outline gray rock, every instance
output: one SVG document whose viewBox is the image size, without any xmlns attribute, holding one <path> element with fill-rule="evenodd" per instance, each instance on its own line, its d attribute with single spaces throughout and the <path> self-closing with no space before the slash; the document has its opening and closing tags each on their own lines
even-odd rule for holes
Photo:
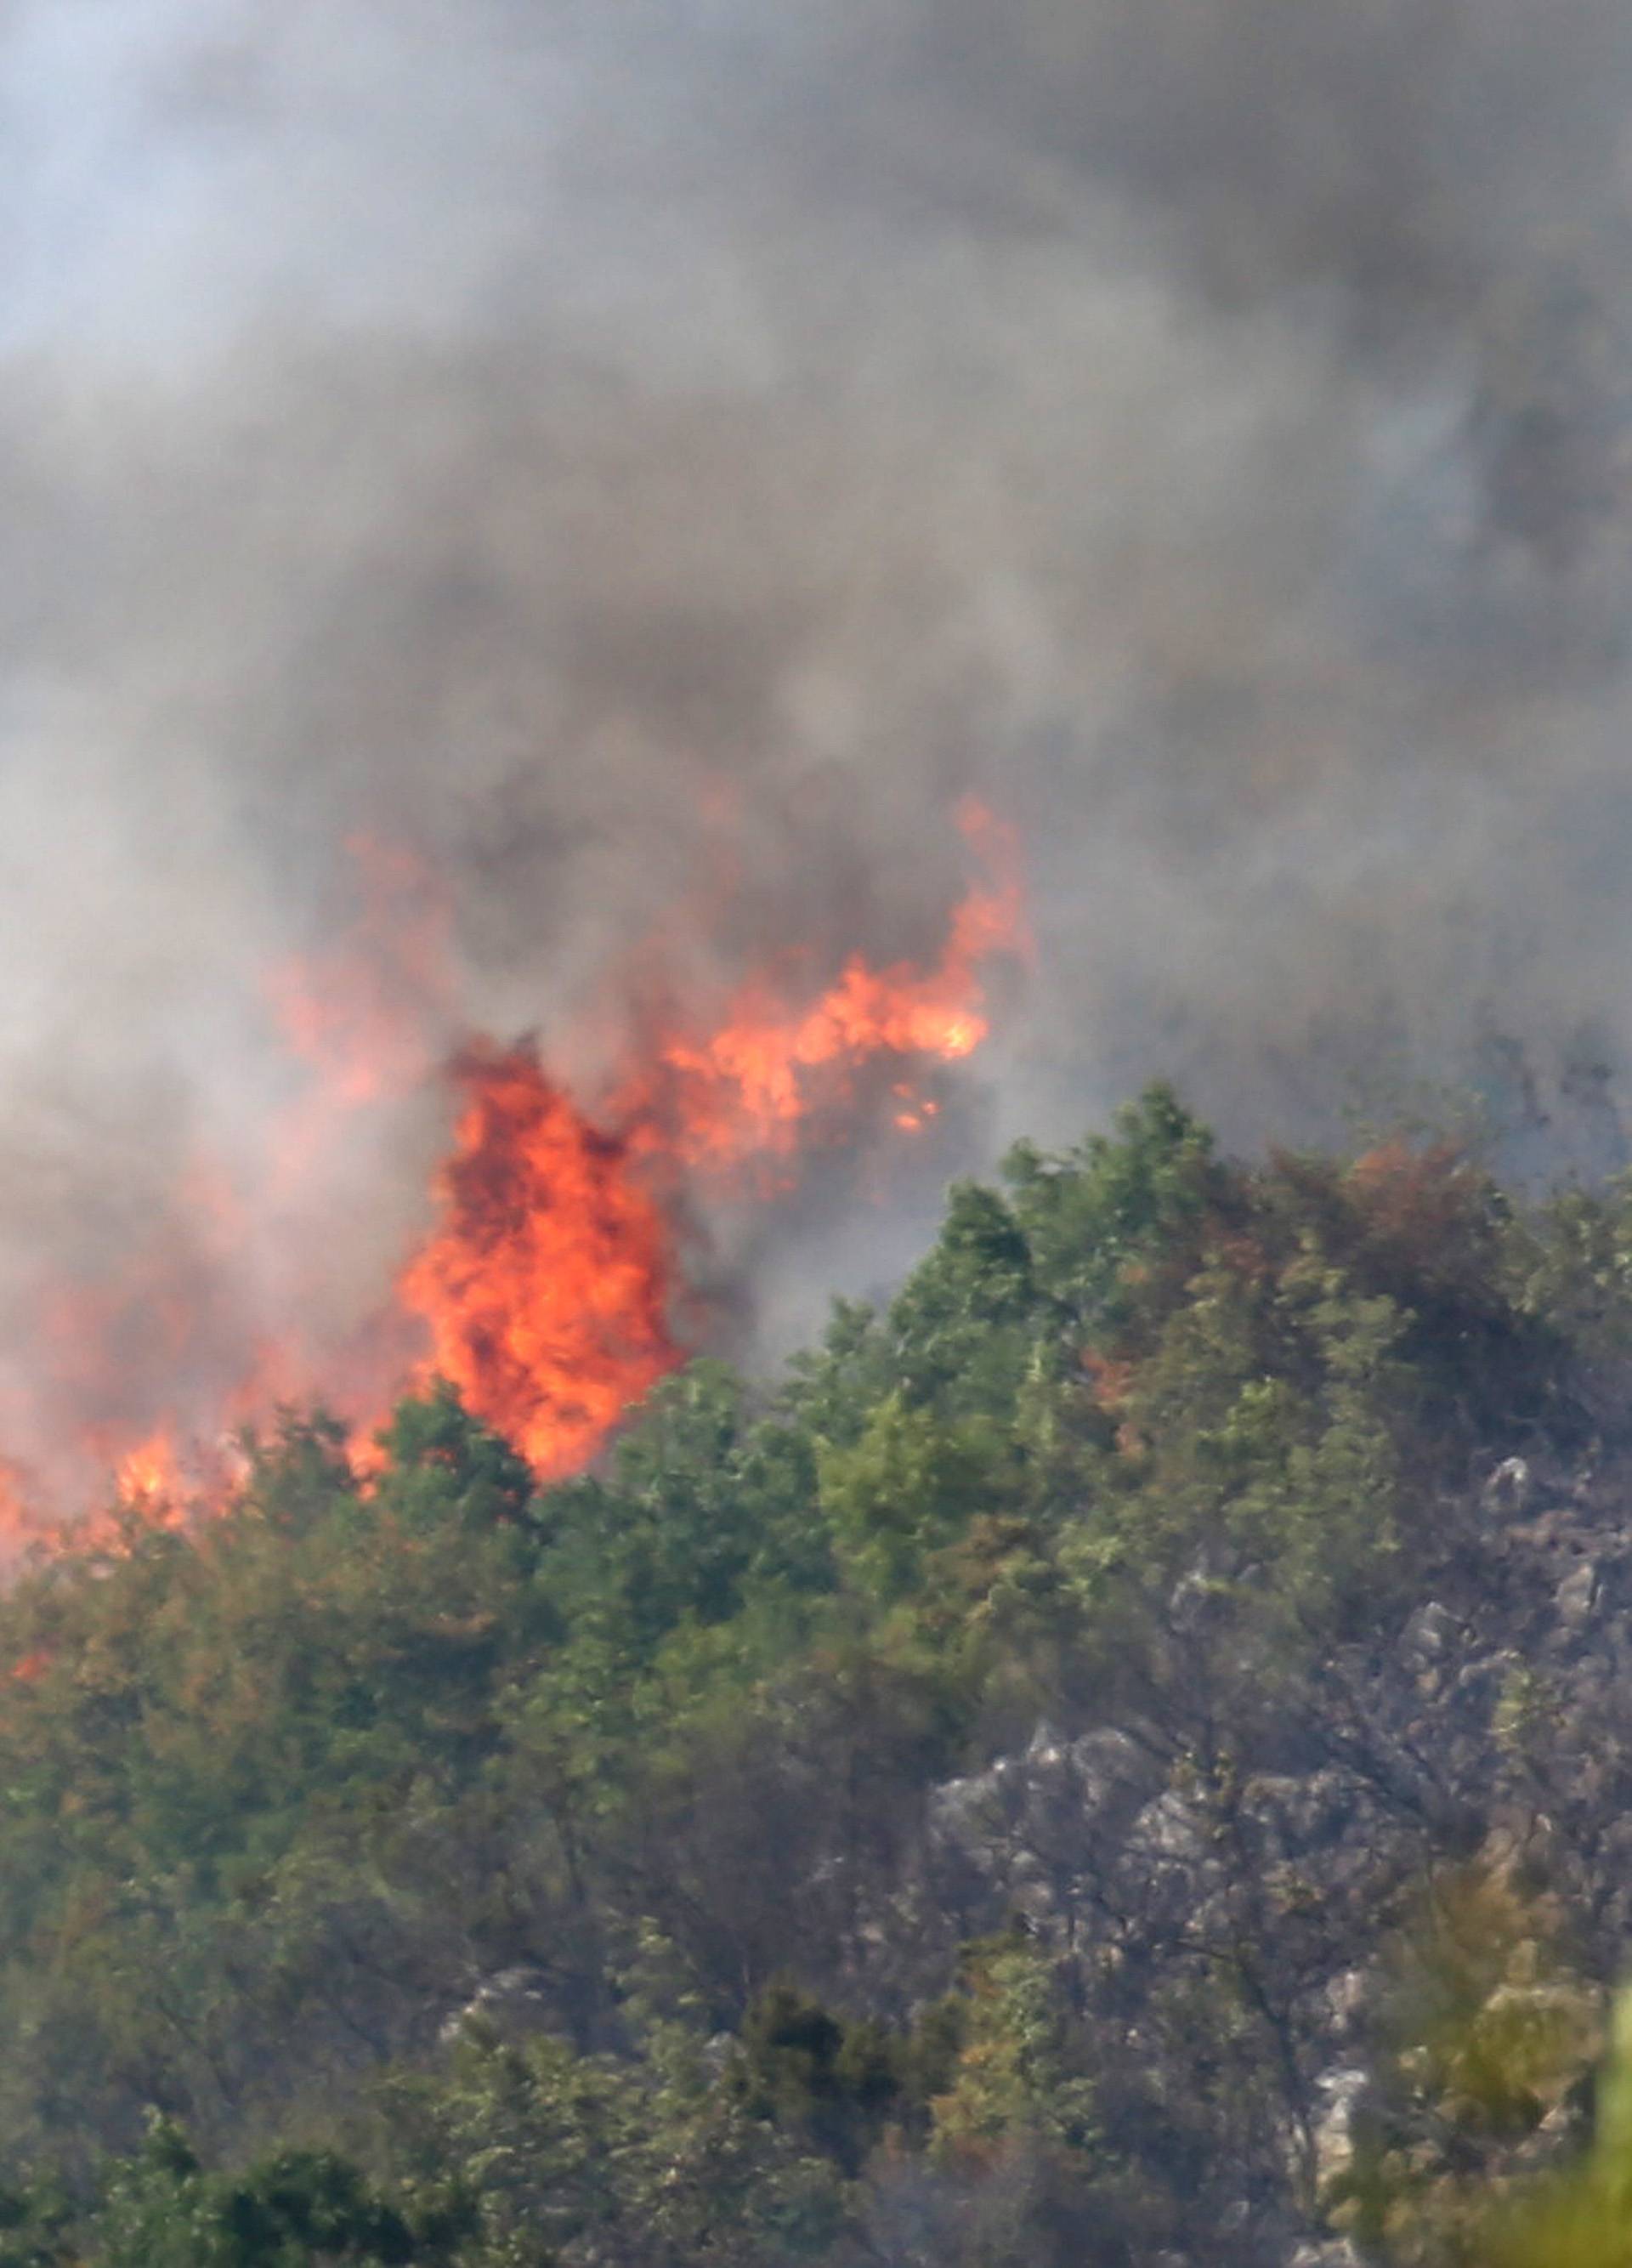
<svg viewBox="0 0 1632 2268">
<path fill-rule="evenodd" d="M 1344 2065 L 1322 2074 L 1315 2083 L 1322 2105 L 1313 2124 L 1316 2181 L 1321 2191 L 1351 2168 L 1355 2154 L 1355 2121 L 1357 2108 L 1369 2083 L 1369 2073 L 1363 2066 Z"/>
<path fill-rule="evenodd" d="M 1063 1738 L 1047 1719 L 1040 1720 L 1024 1753 L 1024 1764 L 1034 1770 L 1056 1768 L 1065 1761 L 1067 1747 Z"/>
<path fill-rule="evenodd" d="M 1068 1752 L 1070 1767 L 1078 1777 L 1086 1799 L 1092 1802 L 1100 1802 L 1149 1771 L 1138 1748 L 1128 1735 L 1114 1728 L 1090 1732 L 1071 1743 Z"/>
<path fill-rule="evenodd" d="M 1489 1515 L 1504 1518 L 1522 1517 L 1534 1497 L 1534 1481 L 1531 1465 L 1524 1457 L 1514 1455 L 1499 1463 L 1485 1483 L 1481 1499 L 1482 1509 Z"/>
<path fill-rule="evenodd" d="M 1304 1775 L 1257 1775 L 1243 1785 L 1239 1806 L 1276 1853 L 1287 1857 L 1300 1855 L 1334 1842 L 1348 1830 L 1356 1812 L 1357 1792 L 1349 1775 L 1333 1767 Z"/>
<path fill-rule="evenodd" d="M 1408 1618 L 1400 1634 L 1400 1651 L 1408 1666 L 1418 1668 L 1437 1665 L 1448 1651 L 1460 1629 L 1456 1618 L 1439 1601 L 1430 1600 L 1417 1608 Z"/>
<path fill-rule="evenodd" d="M 1363 2011 L 1366 1999 L 1367 1983 L 1364 1972 L 1358 1969 L 1349 1969 L 1331 1978 L 1325 1988 L 1323 1997 L 1334 2029 L 1342 2032 L 1352 2027 Z"/>
<path fill-rule="evenodd" d="M 1220 1620 L 1224 1610 L 1225 1594 L 1217 1579 L 1203 1567 L 1195 1567 L 1183 1575 L 1174 1586 L 1168 1601 L 1168 1615 L 1173 1631 L 1181 1637 L 1194 1635 L 1208 1624 Z"/>
<path fill-rule="evenodd" d="M 468 2026 L 487 2023 L 507 2036 L 535 2029 L 542 2022 L 547 2005 L 541 1974 L 526 1967 L 511 1967 L 482 1978 L 467 2001 L 443 2021 L 437 2036 L 444 2045 L 451 2044 Z"/>
<path fill-rule="evenodd" d="M 1570 1629 L 1577 1629 L 1591 1618 L 1599 1587 L 1599 1571 L 1596 1562 L 1589 1559 L 1584 1561 L 1559 1584 L 1554 1594 L 1554 1606 L 1560 1620 Z"/>
<path fill-rule="evenodd" d="M 1135 1819 L 1128 1841 L 1126 1855 L 1135 1859 L 1169 1867 L 1197 1863 L 1208 1854 L 1210 1839 L 1210 1823 L 1195 1804 L 1180 1793 L 1170 1789 L 1146 1804 Z"/>
</svg>

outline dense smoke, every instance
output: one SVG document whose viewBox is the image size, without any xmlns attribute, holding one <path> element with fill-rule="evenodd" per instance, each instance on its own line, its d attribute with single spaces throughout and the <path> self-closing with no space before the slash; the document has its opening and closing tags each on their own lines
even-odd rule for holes
<svg viewBox="0 0 1632 2268">
<path fill-rule="evenodd" d="M 1631 16 L 1604 0 L 13 0 L 0 32 L 8 179 L 0 447 L 5 548 L 0 835 L 9 917 L 0 1012 L 0 1284 L 23 1311 L 44 1270 L 99 1266 L 165 1221 L 200 1141 L 246 1158 L 290 1072 L 267 1009 L 267 973 L 353 918 L 358 835 L 408 845 L 446 894 L 456 983 L 436 1018 L 578 1049 L 641 1007 L 630 954 L 660 930 L 665 983 L 709 993 L 796 939 L 820 959 L 927 951 L 965 873 L 952 809 L 972 789 L 1018 824 L 1030 856 L 1039 958 L 932 1166 L 985 1161 L 1006 1131 L 1066 1138 L 1149 1073 L 1172 1073 L 1233 1138 L 1321 1130 L 1350 1101 L 1467 1082 L 1524 1138 L 1600 1165 L 1619 1158 L 1616 1086 L 1632 1031 L 1626 614 L 1632 586 Z M 309 1296 L 361 1304 L 412 1219 L 437 1131 L 408 1109 L 341 1172 Z M 767 1288 L 879 1271 L 879 1223 L 845 1232 L 817 1258 L 765 1262 Z M 270 1233 L 246 1299 L 295 1297 Z"/>
</svg>

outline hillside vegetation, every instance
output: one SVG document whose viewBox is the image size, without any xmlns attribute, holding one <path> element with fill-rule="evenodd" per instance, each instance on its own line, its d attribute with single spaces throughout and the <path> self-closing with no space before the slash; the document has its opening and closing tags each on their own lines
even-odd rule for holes
<svg viewBox="0 0 1632 2268">
<path fill-rule="evenodd" d="M 40 1565 L 0 1600 L 1 2268 L 233 2268 L 342 2258 L 506 2268 L 895 2264 L 956 2268 L 1623 2260 L 1631 2080 L 1595 2081 L 1632 1917 L 1632 1191 L 1519 1201 L 1449 1148 L 1231 1162 L 1165 1089 L 1076 1152 L 1016 1151 L 998 1187 L 956 1187 L 937 1242 L 885 1313 L 849 1306 L 774 1389 L 702 1362 L 658 1390 L 599 1472 L 547 1491 L 446 1392 L 402 1404 L 364 1485 L 321 1414 L 287 1414 L 219 1518 Z"/>
</svg>

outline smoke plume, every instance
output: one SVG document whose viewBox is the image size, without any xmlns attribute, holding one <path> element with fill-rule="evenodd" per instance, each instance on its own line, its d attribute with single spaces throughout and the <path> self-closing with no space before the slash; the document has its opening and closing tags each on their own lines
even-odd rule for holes
<svg viewBox="0 0 1632 2268">
<path fill-rule="evenodd" d="M 934 1151 L 931 1179 L 1023 1129 L 1065 1139 L 1148 1074 L 1167 1072 L 1235 1139 L 1324 1130 L 1354 1094 L 1468 1082 L 1540 1153 L 1619 1161 L 1619 1085 L 1632 1032 L 1628 612 L 1632 593 L 1632 15 L 1609 0 L 14 0 L 0 21 L 0 105 L 9 156 L 0 402 L 0 862 L 8 919 L 0 1020 L 0 1372 L 26 1389 L 45 1279 L 209 1269 L 209 1227 L 175 1202 L 202 1150 L 265 1174 L 264 1130 L 290 1094 L 270 972 L 320 958 L 358 917 L 357 842 L 386 842 L 423 867 L 446 953 L 423 1022 L 450 1049 L 472 1027 L 611 1059 L 644 1001 L 636 949 L 660 935 L 665 983 L 720 998 L 768 954 L 930 955 L 966 872 L 952 810 L 971 792 L 1018 827 L 1030 861 L 1037 958 Z M 297 1262 L 272 1204 L 251 1240 L 224 1335 L 305 1302 L 361 1313 L 413 1224 L 450 1105 L 426 1077 L 342 1143 L 320 1226 Z M 890 1233 L 837 1209 L 756 1263 L 772 1321 L 831 1282 L 878 1276 L 916 1217 Z"/>
</svg>

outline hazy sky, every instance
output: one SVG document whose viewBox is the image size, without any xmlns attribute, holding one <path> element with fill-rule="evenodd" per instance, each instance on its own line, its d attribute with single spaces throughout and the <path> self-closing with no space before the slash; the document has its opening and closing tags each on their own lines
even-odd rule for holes
<svg viewBox="0 0 1632 2268">
<path fill-rule="evenodd" d="M 265 1012 L 266 970 L 342 928 L 356 897 L 344 843 L 359 830 L 413 844 L 437 865 L 452 905 L 457 1024 L 560 1036 L 595 1012 L 612 1028 L 630 942 L 662 917 L 675 980 L 707 993 L 791 940 L 826 956 L 926 949 L 965 871 L 952 809 L 974 787 L 1026 839 L 1040 953 L 968 1098 L 962 1155 L 984 1163 L 1007 1131 L 1065 1138 L 1152 1071 L 1175 1075 L 1236 1139 L 1320 1130 L 1363 1084 L 1472 1079 L 1600 1162 L 1619 1140 L 1604 1098 L 1632 1035 L 1628 685 L 1632 16 L 1615 0 L 627 0 L 616 6 L 496 0 L 15 0 L 0 13 L 0 534 L 1 1293 L 146 1232 L 201 1139 L 247 1159 L 289 1074 Z M 329 1285 L 371 1281 L 419 1199 L 427 1130 L 406 1123 L 351 1170 Z M 825 1219 L 820 1252 L 765 1261 L 768 1284 L 877 1269 L 879 1231 Z"/>
</svg>

